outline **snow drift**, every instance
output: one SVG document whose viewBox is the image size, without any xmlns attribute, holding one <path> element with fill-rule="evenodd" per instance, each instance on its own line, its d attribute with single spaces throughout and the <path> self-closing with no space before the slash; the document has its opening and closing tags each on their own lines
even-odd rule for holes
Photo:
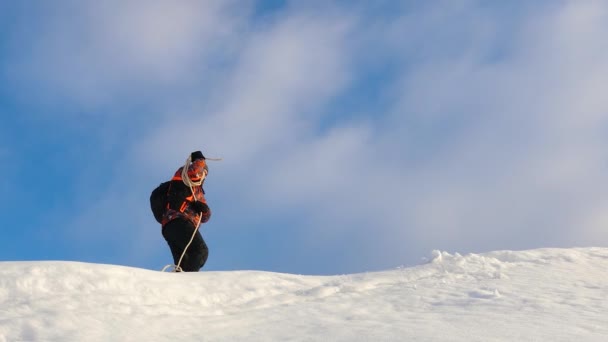
<svg viewBox="0 0 608 342">
<path fill-rule="evenodd" d="M 204 272 L 193 274 L 174 274 L 119 266 L 66 262 L 0 262 L 0 341 L 263 341 L 595 341 L 608 341 L 608 248 L 587 248 L 582 249 L 547 249 L 516 252 L 508 251 L 463 255 L 434 252 L 431 260 L 420 266 L 370 273 L 334 276 L 307 276 L 254 271 Z"/>
</svg>

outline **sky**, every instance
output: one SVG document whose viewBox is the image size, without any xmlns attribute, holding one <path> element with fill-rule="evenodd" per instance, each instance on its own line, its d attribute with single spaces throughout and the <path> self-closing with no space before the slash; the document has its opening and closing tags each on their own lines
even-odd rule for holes
<svg viewBox="0 0 608 342">
<path fill-rule="evenodd" d="M 159 269 L 171 262 L 170 252 L 149 209 L 149 194 L 155 186 L 171 177 L 192 151 L 201 150 L 206 156 L 224 158 L 212 163 L 205 187 L 213 218 L 200 229 L 211 251 L 205 270 L 260 270 L 306 274 L 335 274 L 371 271 L 416 264 L 434 249 L 463 253 L 550 247 L 607 246 L 608 237 L 608 102 L 603 87 L 608 75 L 608 4 L 602 1 L 525 1 L 493 2 L 466 0 L 420 1 L 103 1 L 0 1 L 0 166 L 0 221 L 3 227 L 0 242 L 0 260 L 71 260 Z"/>
</svg>

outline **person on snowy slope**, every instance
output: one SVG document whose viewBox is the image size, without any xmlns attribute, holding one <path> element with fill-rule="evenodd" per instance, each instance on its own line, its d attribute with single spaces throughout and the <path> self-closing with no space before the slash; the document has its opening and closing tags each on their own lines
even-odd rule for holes
<svg viewBox="0 0 608 342">
<path fill-rule="evenodd" d="M 198 228 L 200 224 L 206 223 L 210 218 L 211 212 L 206 202 L 203 184 L 208 173 L 208 169 L 204 155 L 199 151 L 191 153 L 189 160 L 185 166 L 179 168 L 170 182 L 167 198 L 167 208 L 162 218 L 162 234 L 169 245 L 175 264 L 180 266 L 182 272 L 197 272 L 203 267 L 208 257 L 208 248 Z"/>
</svg>

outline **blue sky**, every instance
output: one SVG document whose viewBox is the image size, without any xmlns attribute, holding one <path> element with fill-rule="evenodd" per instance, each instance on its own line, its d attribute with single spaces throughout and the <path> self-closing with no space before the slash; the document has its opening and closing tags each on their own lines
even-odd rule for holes
<svg viewBox="0 0 608 342">
<path fill-rule="evenodd" d="M 309 274 L 332 274 L 371 271 L 419 263 L 433 248 L 462 253 L 546 247 L 601 246 L 608 244 L 608 100 L 603 91 L 608 74 L 608 5 L 600 1 L 511 1 L 506 4 L 482 1 L 309 1 L 184 1 L 178 2 L 156 1 L 29 1 L 0 3 L 0 217 L 4 232 L 0 244 L 0 260 L 73 260 L 159 269 L 170 261 L 170 253 L 148 208 L 148 194 L 160 182 L 168 179 L 194 149 L 225 160 L 211 164 L 206 190 L 213 217 L 201 230 L 211 250 L 206 270 L 252 269 Z"/>
</svg>

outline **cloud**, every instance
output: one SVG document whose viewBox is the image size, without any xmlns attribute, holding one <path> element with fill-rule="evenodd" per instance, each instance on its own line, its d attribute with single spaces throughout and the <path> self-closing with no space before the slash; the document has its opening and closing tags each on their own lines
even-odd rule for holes
<svg viewBox="0 0 608 342">
<path fill-rule="evenodd" d="M 151 153 L 162 150 L 170 154 L 177 150 L 183 155 L 194 146 L 200 146 L 203 141 L 207 143 L 208 150 L 221 152 L 226 158 L 226 163 L 238 162 L 245 163 L 259 158 L 272 149 L 293 144 L 295 139 L 305 136 L 315 129 L 319 115 L 315 110 L 323 105 L 344 86 L 348 76 L 345 63 L 348 59 L 343 37 L 348 31 L 349 20 L 340 17 L 306 14 L 287 14 L 275 22 L 249 34 L 238 55 L 238 63 L 226 75 L 226 81 L 218 83 L 210 101 L 202 105 L 195 104 L 187 112 L 192 114 L 172 115 L 155 131 L 151 132 L 145 143 Z"/>
<path fill-rule="evenodd" d="M 21 15 L 14 28 L 11 38 L 14 53 L 6 64 L 9 75 L 22 91 L 34 86 L 30 99 L 35 98 L 46 104 L 64 101 L 90 109 L 118 102 L 132 102 L 154 94 L 158 95 L 198 84 L 208 65 L 199 65 L 199 60 L 204 59 L 211 63 L 222 60 L 222 52 L 229 51 L 236 37 L 242 17 L 250 10 L 250 3 L 223 1 L 181 1 L 175 4 L 157 0 L 144 2 L 131 0 L 81 3 L 67 1 L 48 7 L 42 7 L 28 15 Z M 109 110 L 105 115 L 112 115 Z"/>
<path fill-rule="evenodd" d="M 608 28 L 601 19 L 606 10 L 605 5 L 569 3 L 538 16 L 536 11 L 528 12 L 521 26 L 500 30 L 514 32 L 506 40 L 511 42 L 506 51 L 500 51 L 500 57 L 489 60 L 485 56 L 497 55 L 495 40 L 501 36 L 475 42 L 475 33 L 466 36 L 476 44 L 466 44 L 446 61 L 444 53 L 431 54 L 427 60 L 409 64 L 393 92 L 401 95 L 396 101 L 385 127 L 389 135 L 385 146 L 400 154 L 404 170 L 415 168 L 415 173 L 404 172 L 402 176 L 388 181 L 403 189 L 403 196 L 413 198 L 406 201 L 403 225 L 412 228 L 418 244 L 430 245 L 434 243 L 454 249 L 472 250 L 502 248 L 521 248 L 582 243 L 582 237 L 600 229 L 590 227 L 587 208 L 603 197 L 606 154 L 602 152 L 608 142 L 601 134 L 608 121 L 605 98 L 598 89 L 598 79 L 606 76 L 606 49 L 596 42 Z M 431 35 L 426 37 L 441 47 L 445 41 Z M 596 243 L 606 243 L 605 236 L 598 233 Z M 407 48 L 401 53 L 420 53 Z M 427 152 L 421 158 L 417 154 L 422 150 Z"/>
<path fill-rule="evenodd" d="M 188 2 L 170 9 L 156 2 L 140 13 L 131 2 L 117 18 L 105 4 L 94 8 L 102 14 L 77 35 L 83 47 L 61 37 L 68 27 L 51 21 L 51 33 L 65 48 L 50 50 L 50 65 L 58 66 L 64 51 L 80 51 L 56 72 L 40 73 L 45 82 L 64 86 L 79 101 L 108 102 L 108 95 L 124 92 L 139 97 L 148 86 L 178 86 L 179 95 L 150 99 L 160 103 L 156 116 L 124 150 L 124 158 L 112 161 L 112 181 L 83 215 L 74 219 L 73 229 L 90 222 L 102 241 L 143 241 L 134 254 L 154 256 L 162 241 L 150 240 L 151 218 L 143 207 L 152 185 L 171 175 L 192 150 L 201 148 L 206 155 L 225 157 L 224 162 L 212 164 L 208 187 L 215 222 L 231 230 L 221 237 L 229 239 L 247 230 L 285 232 L 302 238 L 293 249 L 320 249 L 317 257 L 306 254 L 311 264 L 323 265 L 332 253 L 342 255 L 337 268 L 354 271 L 412 263 L 434 248 L 465 252 L 608 242 L 602 231 L 605 196 L 607 104 L 601 85 L 608 75 L 607 48 L 600 41 L 607 31 L 605 4 L 572 2 L 511 8 L 507 5 L 483 6 L 474 1 L 444 1 L 371 17 L 365 4 L 348 9 L 338 6 L 287 7 L 263 19 L 220 2 L 203 5 Z M 200 24 L 192 14 L 203 11 L 210 16 Z M 100 69 L 90 70 L 78 65 L 86 65 L 99 60 Z M 284 262 L 301 263 L 293 253 Z M 96 44 L 83 44 L 90 37 Z M 80 67 L 82 79 L 74 76 Z M 253 246 L 242 246 L 251 254 Z"/>
</svg>

